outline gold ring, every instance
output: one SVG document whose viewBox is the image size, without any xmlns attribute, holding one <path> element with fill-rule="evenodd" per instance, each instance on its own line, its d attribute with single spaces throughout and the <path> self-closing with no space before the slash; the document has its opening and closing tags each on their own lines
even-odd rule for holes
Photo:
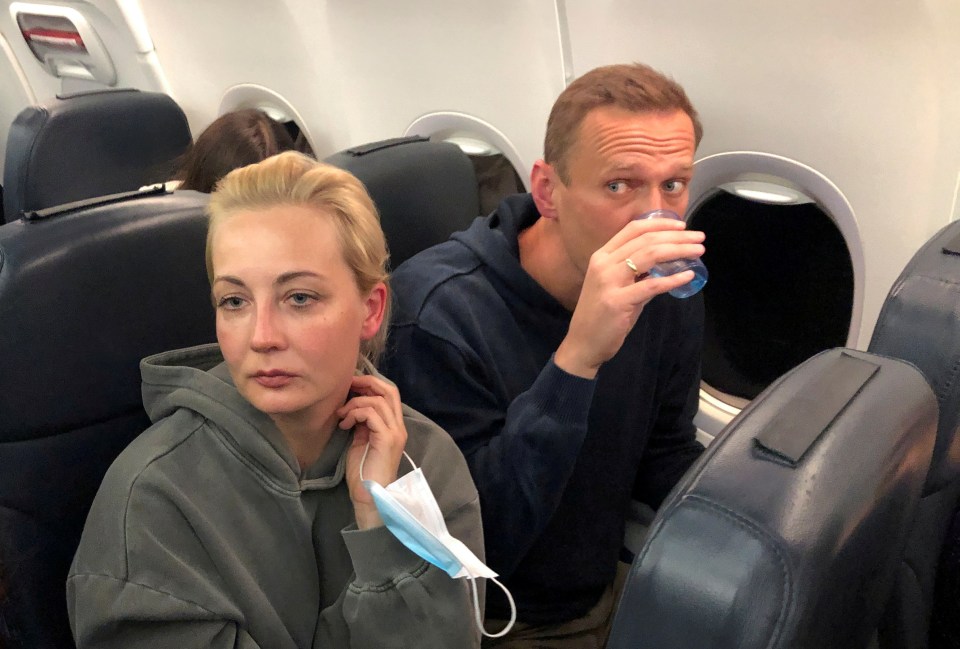
<svg viewBox="0 0 960 649">
<path fill-rule="evenodd" d="M 639 271 L 634 262 L 629 258 L 625 259 L 625 263 L 628 268 L 635 276 L 639 274 Z"/>
</svg>

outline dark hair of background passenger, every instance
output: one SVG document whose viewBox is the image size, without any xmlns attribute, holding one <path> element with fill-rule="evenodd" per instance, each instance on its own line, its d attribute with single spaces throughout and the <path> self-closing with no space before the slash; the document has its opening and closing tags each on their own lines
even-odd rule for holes
<svg viewBox="0 0 960 649">
<path fill-rule="evenodd" d="M 285 126 L 256 109 L 244 109 L 225 114 L 214 121 L 199 135 L 195 142 L 180 159 L 174 179 L 182 182 L 178 189 L 189 189 L 207 193 L 211 192 L 220 179 L 234 169 L 258 162 L 278 153 L 296 148 L 294 142 Z"/>
</svg>

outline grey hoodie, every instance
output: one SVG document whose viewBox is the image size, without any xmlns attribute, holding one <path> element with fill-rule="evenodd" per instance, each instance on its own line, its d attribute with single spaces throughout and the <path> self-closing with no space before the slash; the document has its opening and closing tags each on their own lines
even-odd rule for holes
<svg viewBox="0 0 960 649">
<path fill-rule="evenodd" d="M 456 649 L 480 646 L 466 579 L 455 580 L 409 551 L 384 527 L 358 531 L 343 472 L 351 433 L 337 430 L 318 462 L 301 474 L 296 460 L 269 417 L 253 408 L 235 389 L 216 344 L 153 355 L 141 363 L 144 403 L 154 425 L 134 441 L 111 466 L 94 501 L 66 586 L 71 626 L 78 647 L 170 647 L 371 648 L 406 647 Z M 454 443 L 441 429 L 414 410 L 404 407 L 408 454 L 424 472 L 445 516 L 449 530 L 483 559 L 482 534 L 477 493 L 465 463 Z M 411 469 L 403 460 L 400 475 Z"/>
</svg>

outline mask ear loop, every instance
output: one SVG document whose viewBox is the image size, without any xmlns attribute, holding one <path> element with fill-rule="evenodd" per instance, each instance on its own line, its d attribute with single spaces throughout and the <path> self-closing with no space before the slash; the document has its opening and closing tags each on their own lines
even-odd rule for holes
<svg viewBox="0 0 960 649">
<path fill-rule="evenodd" d="M 504 629 L 494 634 L 488 633 L 485 628 L 481 619 L 478 593 L 474 577 L 466 576 L 470 583 L 472 596 L 474 607 L 475 620 L 479 629 L 484 636 L 491 638 L 498 638 L 507 634 L 512 628 L 516 620 L 517 613 L 515 603 L 509 590 L 499 582 L 496 578 L 490 577 L 489 580 L 496 584 L 506 595 L 511 608 L 511 616 L 510 620 Z M 369 441 L 365 447 L 360 463 L 359 470 L 361 481 L 363 480 L 363 468 L 366 457 L 370 447 Z M 418 467 L 404 450 L 403 454 L 411 465 L 415 471 Z"/>
<path fill-rule="evenodd" d="M 362 482 L 363 480 L 363 468 L 370 446 L 369 440 L 366 445 L 360 461 L 359 472 L 359 476 Z M 418 468 L 406 451 L 401 451 L 411 465 L 414 471 Z"/>
<path fill-rule="evenodd" d="M 493 634 L 487 632 L 481 619 L 477 587 L 476 586 L 474 577 L 468 576 L 467 578 L 470 582 L 472 595 L 474 606 L 475 619 L 479 629 L 484 636 L 491 638 L 498 638 L 507 634 L 512 628 L 515 623 L 517 615 L 516 605 L 509 590 L 499 582 L 496 578 L 491 577 L 487 579 L 496 584 L 507 595 L 511 610 L 511 616 L 509 621 L 505 627 L 500 631 Z"/>
</svg>

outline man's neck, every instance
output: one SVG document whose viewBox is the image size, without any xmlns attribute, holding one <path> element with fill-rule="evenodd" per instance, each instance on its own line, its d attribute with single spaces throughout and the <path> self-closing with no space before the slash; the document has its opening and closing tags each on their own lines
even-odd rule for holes
<svg viewBox="0 0 960 649">
<path fill-rule="evenodd" d="M 583 277 L 569 258 L 560 238 L 554 222 L 542 217 L 517 235 L 521 267 L 546 291 L 571 312 L 575 309 L 582 287 Z"/>
</svg>

